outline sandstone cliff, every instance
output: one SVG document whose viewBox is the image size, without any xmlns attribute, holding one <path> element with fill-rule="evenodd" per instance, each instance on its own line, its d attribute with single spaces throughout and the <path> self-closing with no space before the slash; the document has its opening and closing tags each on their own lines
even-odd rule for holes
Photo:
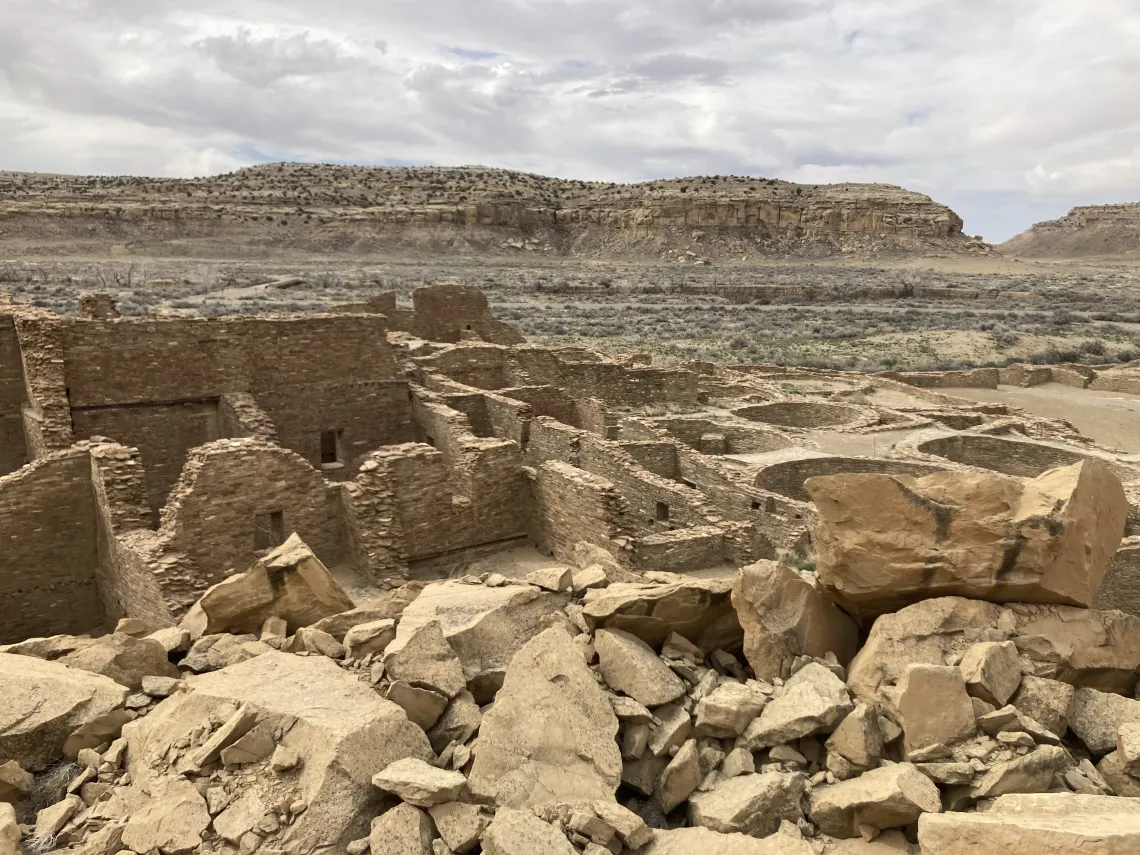
<svg viewBox="0 0 1140 855">
<path fill-rule="evenodd" d="M 1140 255 L 1140 203 L 1075 207 L 1063 218 L 1039 223 L 997 247 L 1005 255 L 1034 258 L 1072 258 L 1102 256 Z"/>
<path fill-rule="evenodd" d="M 193 180 L 66 176 L 0 172 L 0 244 L 81 253 L 113 243 L 141 252 L 227 254 L 235 250 L 370 251 L 415 250 L 466 254 L 532 252 L 600 257 L 652 255 L 679 261 L 757 254 L 804 254 L 916 252 L 986 252 L 987 246 L 962 235 L 962 220 L 951 210 L 922 195 L 888 185 L 798 185 L 776 180 L 723 176 L 664 180 L 630 185 L 565 180 L 481 167 L 433 168 L 378 168 L 275 163 L 220 176 Z"/>
</svg>

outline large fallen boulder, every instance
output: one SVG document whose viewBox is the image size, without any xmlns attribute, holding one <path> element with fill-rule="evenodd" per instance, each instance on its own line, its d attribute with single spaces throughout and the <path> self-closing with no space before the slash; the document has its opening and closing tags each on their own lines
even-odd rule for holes
<svg viewBox="0 0 1140 855">
<path fill-rule="evenodd" d="M 919 818 L 918 835 L 923 855 L 975 855 L 986 852 L 1000 852 L 1004 855 L 1062 855 L 1079 852 L 1083 855 L 1122 855 L 1140 851 L 1140 800 L 1064 793 L 1001 796 L 984 812 L 927 813 Z"/>
<path fill-rule="evenodd" d="M 286 621 L 288 633 L 352 609 L 354 604 L 321 562 L 296 534 L 292 534 L 286 541 L 258 560 L 245 572 L 231 577 L 211 587 L 190 609 L 180 623 L 195 638 L 218 633 L 257 634 L 268 617 L 276 617 Z"/>
<path fill-rule="evenodd" d="M 144 718 L 124 728 L 132 790 L 144 794 L 173 776 L 203 774 L 232 746 L 266 737 L 278 743 L 273 755 L 257 762 L 265 773 L 245 776 L 244 795 L 270 806 L 282 800 L 282 782 L 268 771 L 274 756 L 291 758 L 290 768 L 300 768 L 287 778 L 290 798 L 308 806 L 292 825 L 280 830 L 277 845 L 292 851 L 308 851 L 331 846 L 340 849 L 350 841 L 366 836 L 379 796 L 371 780 L 375 773 L 406 757 L 429 761 L 435 756 L 423 731 L 409 721 L 402 710 L 323 656 L 301 657 L 274 651 L 223 670 L 190 678 L 191 691 L 169 697 Z M 211 721 L 223 723 L 211 731 Z"/>
<path fill-rule="evenodd" d="M 742 569 L 733 584 L 731 598 L 744 634 L 744 654 L 758 679 L 767 680 L 788 675 L 792 661 L 803 654 L 818 659 L 832 652 L 843 666 L 857 653 L 858 629 L 853 620 L 823 596 L 818 588 L 804 579 L 786 564 L 770 561 L 761 561 Z"/>
<path fill-rule="evenodd" d="M 844 474 L 809 478 L 804 484 L 819 512 L 814 532 L 820 583 L 848 608 L 863 614 L 888 612 L 915 601 L 949 595 L 967 596 L 994 602 L 1027 602 L 1090 605 L 1122 539 L 1129 506 L 1120 481 L 1102 461 L 1088 459 L 1024 481 L 1004 475 L 949 471 L 916 478 L 881 474 Z"/>
<path fill-rule="evenodd" d="M 855 697 L 867 703 L 880 702 L 890 709 L 892 691 L 911 664 L 956 665 L 975 643 L 1013 640 L 1020 657 L 1022 671 L 1032 676 L 1131 695 L 1140 662 L 1140 618 L 1114 611 L 1104 612 L 1067 606 L 1024 604 L 999 605 L 956 597 L 944 597 L 915 604 L 876 619 L 867 640 L 848 668 L 848 685 Z"/>
<path fill-rule="evenodd" d="M 167 652 L 161 643 L 152 639 L 131 637 L 120 632 L 97 638 L 94 643 L 63 657 L 60 661 L 69 666 L 109 677 L 122 685 L 137 691 L 141 689 L 143 677 L 179 677 L 179 671 L 169 661 Z"/>
<path fill-rule="evenodd" d="M 494 705 L 483 715 L 475 760 L 469 776 L 469 789 L 476 795 L 492 799 L 499 805 L 518 808 L 560 802 L 612 800 L 621 779 L 622 763 L 616 739 L 619 724 L 608 696 L 598 685 L 576 644 L 562 627 L 555 626 L 539 634 L 514 655 Z"/>
<path fill-rule="evenodd" d="M 438 623 L 444 637 L 459 659 L 470 690 L 480 703 L 489 703 L 502 683 L 506 669 L 512 658 L 529 640 L 545 629 L 548 623 L 569 601 L 569 595 L 543 591 L 535 586 L 511 584 L 495 587 L 448 581 L 428 584 L 403 611 L 395 638 L 384 651 L 386 658 L 403 649 L 422 627 L 434 621 Z"/>
<path fill-rule="evenodd" d="M 127 720 L 122 707 L 129 693 L 126 688 L 107 677 L 29 656 L 0 654 L 0 757 L 2 761 L 14 760 L 26 771 L 37 772 L 59 761 L 67 749 L 73 756 L 78 751 L 72 735 L 87 730 L 96 731 L 104 721 L 113 730 Z"/>
<path fill-rule="evenodd" d="M 673 631 L 708 651 L 737 648 L 744 637 L 731 598 L 732 581 L 728 579 L 692 579 L 681 582 L 662 585 L 624 583 L 614 584 L 587 597 L 582 616 L 592 630 L 603 627 L 623 630 L 637 636 L 657 650 Z"/>
</svg>

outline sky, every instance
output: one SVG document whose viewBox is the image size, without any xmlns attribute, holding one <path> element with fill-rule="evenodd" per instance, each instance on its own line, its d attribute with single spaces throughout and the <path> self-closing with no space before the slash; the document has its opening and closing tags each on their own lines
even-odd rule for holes
<svg viewBox="0 0 1140 855">
<path fill-rule="evenodd" d="M 966 231 L 996 243 L 1076 205 L 1140 201 L 1140 0 L 472 0 L 0 0 L 0 169 L 85 174 L 208 175 L 266 161 L 295 160 L 386 165 L 490 165 L 570 178 L 628 182 L 700 174 L 749 175 L 812 183 L 885 181 L 927 194 L 963 215 Z"/>
</svg>

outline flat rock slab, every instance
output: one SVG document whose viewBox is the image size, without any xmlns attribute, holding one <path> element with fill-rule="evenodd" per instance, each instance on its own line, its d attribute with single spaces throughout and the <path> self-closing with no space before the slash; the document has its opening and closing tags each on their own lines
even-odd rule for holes
<svg viewBox="0 0 1140 855">
<path fill-rule="evenodd" d="M 860 835 L 863 829 L 880 830 L 910 825 L 926 812 L 941 812 L 942 805 L 938 787 L 912 764 L 900 763 L 874 769 L 856 778 L 814 790 L 811 799 L 811 818 L 825 834 L 839 838 L 852 838 Z"/>
<path fill-rule="evenodd" d="M 623 583 L 614 584 L 588 598 L 583 610 L 583 617 L 592 630 L 601 627 L 620 629 L 632 633 L 656 649 L 662 645 L 671 633 L 675 632 L 709 652 L 718 649 L 732 649 L 741 645 L 743 632 L 731 600 L 732 579 L 695 579 L 682 582 L 662 585 Z"/>
<path fill-rule="evenodd" d="M 622 692 L 647 707 L 656 707 L 675 701 L 685 693 L 685 684 L 657 655 L 649 645 L 636 636 L 621 630 L 599 629 L 595 634 L 594 639 L 600 673 L 612 690 Z"/>
<path fill-rule="evenodd" d="M 1004 855 L 1068 855 L 1079 852 L 1083 855 L 1126 855 L 1140 851 L 1140 800 L 1050 792 L 1046 794 L 1001 796 L 985 813 L 959 812 L 923 815 L 919 820 L 919 841 L 923 855 L 975 855 L 979 853 L 1000 852 Z"/>
<path fill-rule="evenodd" d="M 560 830 L 538 818 L 533 813 L 509 808 L 501 808 L 483 834 L 482 849 L 485 855 L 579 855 Z"/>
<path fill-rule="evenodd" d="M 807 841 L 787 834 L 777 833 L 760 839 L 738 833 L 722 833 L 702 827 L 655 831 L 653 840 L 640 855 L 814 855 L 814 851 Z"/>
<path fill-rule="evenodd" d="M 567 631 L 556 625 L 533 638 L 513 658 L 495 703 L 482 718 L 478 748 L 468 782 L 472 792 L 507 807 L 529 807 L 540 804 L 613 799 L 621 778 L 622 764 L 617 742 L 618 720 L 606 693 L 601 689 Z"/>
<path fill-rule="evenodd" d="M 786 684 L 783 694 L 771 701 L 748 727 L 743 736 L 743 746 L 754 749 L 776 746 L 807 736 L 833 730 L 854 708 L 844 683 L 828 669 L 817 663 L 810 663 L 794 675 Z"/>
<path fill-rule="evenodd" d="M 762 837 L 774 833 L 784 819 L 794 823 L 803 817 L 800 802 L 805 786 L 805 776 L 797 773 L 768 772 L 760 774 L 747 774 L 725 780 L 709 791 L 693 795 L 690 799 L 690 820 L 694 826 L 701 826 L 723 833 L 742 833 Z"/>
<path fill-rule="evenodd" d="M 467 782 L 461 773 L 438 768 L 416 758 L 404 758 L 391 764 L 372 778 L 374 786 L 398 796 L 405 803 L 425 808 L 454 801 L 462 794 Z"/>
</svg>

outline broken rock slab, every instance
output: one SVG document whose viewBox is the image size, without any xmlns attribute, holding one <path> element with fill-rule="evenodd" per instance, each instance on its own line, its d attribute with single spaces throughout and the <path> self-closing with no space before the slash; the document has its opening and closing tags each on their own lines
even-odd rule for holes
<svg viewBox="0 0 1140 855">
<path fill-rule="evenodd" d="M 959 665 L 966 683 L 967 692 L 972 696 L 985 701 L 998 708 L 1005 706 L 1020 685 L 1022 673 L 1018 650 L 1013 642 L 981 642 L 968 648 Z"/>
<path fill-rule="evenodd" d="M 1114 694 L 1084 688 L 1076 690 L 1069 714 L 1069 726 L 1094 756 L 1101 757 L 1116 749 L 1120 728 L 1126 724 L 1140 723 L 1140 701 Z"/>
<path fill-rule="evenodd" d="M 820 659 L 830 652 L 836 656 L 840 664 L 846 666 L 854 656 L 858 647 L 858 630 L 854 621 L 823 596 L 821 591 L 785 564 L 773 561 L 760 561 L 741 570 L 733 583 L 731 599 L 744 634 L 744 654 L 759 680 L 788 676 L 792 661 L 802 655 Z"/>
<path fill-rule="evenodd" d="M 560 830 L 529 812 L 510 808 L 500 808 L 482 836 L 482 850 L 485 855 L 579 855 Z"/>
<path fill-rule="evenodd" d="M 844 684 L 831 670 L 813 661 L 799 671 L 786 684 L 783 694 L 771 701 L 745 731 L 740 744 L 752 750 L 779 745 L 819 733 L 832 731 L 854 708 Z"/>
<path fill-rule="evenodd" d="M 727 779 L 719 783 L 711 790 L 693 795 L 689 801 L 690 822 L 695 826 L 701 826 L 723 833 L 737 832 L 759 837 L 775 833 L 783 820 L 795 823 L 803 818 L 800 802 L 805 790 L 805 777 L 800 773 L 766 772 L 761 774 L 747 774 Z"/>
<path fill-rule="evenodd" d="M 470 851 L 477 845 L 482 834 L 491 819 L 479 806 L 458 802 L 449 802 L 430 807 L 428 811 L 441 838 L 453 852 L 462 855 Z"/>
<path fill-rule="evenodd" d="M 0 759 L 15 761 L 28 772 L 38 772 L 60 760 L 67 749 L 77 752 L 81 745 L 70 739 L 75 732 L 97 731 L 105 721 L 113 731 L 127 720 L 122 709 L 129 693 L 127 688 L 104 676 L 69 667 L 63 664 L 20 655 L 0 654 L 0 684 L 4 687 L 0 695 Z"/>
<path fill-rule="evenodd" d="M 466 680 L 461 662 L 455 651 L 444 636 L 440 623 L 432 620 L 413 630 L 395 650 L 391 650 L 391 643 L 384 657 L 385 669 L 390 679 L 433 690 L 450 699 L 466 689 Z"/>
<path fill-rule="evenodd" d="M 513 658 L 495 703 L 482 717 L 478 749 L 469 778 L 470 791 L 506 807 L 527 807 L 547 803 L 604 800 L 612 800 L 622 776 L 622 763 L 616 740 L 619 722 L 607 695 L 599 686 L 567 631 L 560 626 L 550 627 L 525 644 Z"/>
<path fill-rule="evenodd" d="M 1067 728 L 1069 711 L 1076 691 L 1075 687 L 1067 683 L 1028 675 L 1023 677 L 1019 689 L 1012 699 L 1012 705 L 1051 732 L 1061 737 Z"/>
<path fill-rule="evenodd" d="M 844 474 L 809 478 L 804 484 L 819 512 L 814 531 L 819 581 L 845 608 L 863 614 L 887 612 L 914 601 L 949 595 L 965 596 L 995 602 L 1061 603 L 1089 607 L 1121 543 L 1129 506 L 1118 477 L 1100 460 L 1087 459 L 1069 466 L 1053 469 L 1027 481 L 998 474 L 956 471 L 940 472 L 918 478 L 880 474 Z"/>
<path fill-rule="evenodd" d="M 427 583 L 420 581 L 412 581 L 386 592 L 352 609 L 319 620 L 313 627 L 331 635 L 339 641 L 343 641 L 348 632 L 355 627 L 377 621 L 399 619 L 408 604 L 416 599 Z"/>
<path fill-rule="evenodd" d="M 733 682 L 724 682 L 697 703 L 695 710 L 695 726 L 697 735 L 719 738 L 731 738 L 740 736 L 762 711 L 768 702 L 768 698 L 750 685 Z"/>
<path fill-rule="evenodd" d="M 14 809 L 11 804 L 0 802 L 0 855 L 20 855 L 21 850 L 20 846 L 21 832 Z"/>
<path fill-rule="evenodd" d="M 409 757 L 394 762 L 372 777 L 372 783 L 378 788 L 394 794 L 406 803 L 425 808 L 454 801 L 461 795 L 466 785 L 466 780 L 462 774 L 435 767 L 419 759 Z"/>
<path fill-rule="evenodd" d="M 141 808 L 132 812 L 122 832 L 122 844 L 137 852 L 144 853 L 159 851 L 173 855 L 190 852 L 200 846 L 211 819 L 205 800 L 189 781 L 176 778 L 162 781 L 152 794 L 152 798 Z"/>
<path fill-rule="evenodd" d="M 979 853 L 1000 852 L 1004 855 L 1066 855 L 1077 852 L 1083 855 L 1122 855 L 1140 851 L 1140 801 L 1113 797 L 1059 793 L 1026 795 L 1006 795 L 999 798 L 985 812 L 950 812 L 942 814 L 926 814 L 919 818 L 918 837 L 923 855 L 975 855 Z"/>
<path fill-rule="evenodd" d="M 723 833 L 702 827 L 692 827 L 656 831 L 653 840 L 640 855 L 814 855 L 814 851 L 807 841 L 789 834 L 775 833 L 761 839 L 740 833 Z"/>
<path fill-rule="evenodd" d="M 512 658 L 526 643 L 544 630 L 549 620 L 560 612 L 569 601 L 569 595 L 546 592 L 534 586 L 510 584 L 498 588 L 448 581 L 429 584 L 404 610 L 399 623 L 396 637 L 384 652 L 386 658 L 403 649 L 418 631 L 432 621 L 438 622 L 444 637 L 459 659 L 469 689 L 481 704 L 491 701 L 502 682 L 506 669 Z"/>
<path fill-rule="evenodd" d="M 743 640 L 743 632 L 731 599 L 732 579 L 694 579 L 665 585 L 626 583 L 614 584 L 588 598 L 583 611 L 583 617 L 590 629 L 609 628 L 624 630 L 640 638 L 656 650 L 675 632 L 707 651 L 738 648 Z"/>
<path fill-rule="evenodd" d="M 352 609 L 354 605 L 323 564 L 295 533 L 286 541 L 258 560 L 245 572 L 231 577 L 213 586 L 193 605 L 180 624 L 195 639 L 217 633 L 258 634 L 267 618 L 274 616 L 286 620 L 289 633 Z"/>
<path fill-rule="evenodd" d="M 401 804 L 373 819 L 369 840 L 370 855 L 432 855 L 432 841 L 435 836 L 431 819 L 425 812 L 409 804 Z"/>
<path fill-rule="evenodd" d="M 1067 751 L 1057 746 L 1041 746 L 1025 755 L 998 763 L 971 785 L 970 794 L 973 799 L 993 798 L 1012 793 L 1042 793 L 1049 790 L 1057 772 L 1074 763 Z"/>
<path fill-rule="evenodd" d="M 132 777 L 131 793 L 144 794 L 175 771 L 166 765 L 184 740 L 193 745 L 193 736 L 213 719 L 228 723 L 243 707 L 262 726 L 282 734 L 274 758 L 286 750 L 300 767 L 296 796 L 308 806 L 282 834 L 281 844 L 301 852 L 331 845 L 335 848 L 367 834 L 377 796 L 371 777 L 397 760 L 411 758 L 427 761 L 435 758 L 424 732 L 406 718 L 404 711 L 325 657 L 301 657 L 273 651 L 234 666 L 189 679 L 190 691 L 167 698 L 146 716 L 123 730 L 127 743 L 127 769 Z M 274 795 L 274 775 L 248 778 L 248 789 L 271 806 L 281 797 Z M 190 748 L 173 763 L 178 767 L 186 756 L 197 748 Z"/>
<path fill-rule="evenodd" d="M 613 629 L 598 629 L 593 638 L 598 657 L 599 670 L 611 689 L 622 692 L 647 707 L 656 707 L 675 701 L 685 693 L 685 684 L 657 655 L 651 647 L 639 638 L 627 632 Z"/>
<path fill-rule="evenodd" d="M 897 686 L 894 699 L 900 725 L 904 733 L 904 750 L 906 754 L 940 744 L 948 746 L 974 736 L 977 729 L 973 705 L 968 694 L 961 670 L 952 666 L 916 664 L 910 666 Z"/>
<path fill-rule="evenodd" d="M 898 763 L 877 768 L 850 780 L 815 789 L 811 796 L 811 819 L 824 833 L 836 838 L 871 837 L 880 830 L 910 825 L 924 813 L 942 811 L 941 797 L 935 784 L 912 764 Z"/>
</svg>

